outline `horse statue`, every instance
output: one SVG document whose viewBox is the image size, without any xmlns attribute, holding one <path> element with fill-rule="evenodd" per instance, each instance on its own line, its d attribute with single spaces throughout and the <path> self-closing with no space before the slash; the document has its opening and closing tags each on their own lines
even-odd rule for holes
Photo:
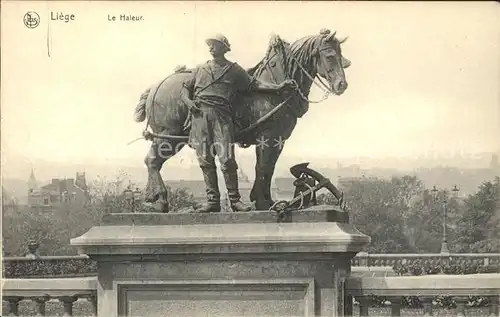
<svg viewBox="0 0 500 317">
<path fill-rule="evenodd" d="M 308 110 L 310 101 L 308 97 L 313 83 L 325 92 L 325 100 L 328 94 L 341 95 L 347 87 L 344 69 L 350 66 L 350 61 L 342 56 L 341 45 L 346 39 L 338 39 L 335 32 L 323 29 L 318 34 L 304 37 L 292 43 L 288 43 L 276 35 L 272 36 L 265 56 L 256 66 L 247 70 L 252 77 L 265 81 L 278 84 L 288 79 L 296 82 L 297 90 L 280 93 L 253 92 L 239 95 L 233 107 L 236 140 L 241 147 L 256 145 L 256 161 L 255 172 L 256 178 L 249 197 L 257 210 L 267 210 L 274 204 L 271 195 L 271 182 L 277 161 L 283 149 L 285 141 L 289 138 L 295 127 L 297 122 Z M 152 203 L 167 200 L 167 190 L 160 173 L 163 164 L 181 150 L 187 143 L 190 128 L 189 121 L 190 116 L 188 108 L 181 100 L 180 96 L 183 82 L 192 70 L 181 67 L 169 76 L 143 93 L 135 110 L 134 118 L 136 122 L 148 121 L 143 137 L 153 141 L 145 160 L 148 171 L 148 180 L 145 192 L 145 201 Z M 158 207 L 162 212 L 168 212 L 168 206 L 163 205 Z M 152 131 L 147 131 L 148 125 Z"/>
</svg>

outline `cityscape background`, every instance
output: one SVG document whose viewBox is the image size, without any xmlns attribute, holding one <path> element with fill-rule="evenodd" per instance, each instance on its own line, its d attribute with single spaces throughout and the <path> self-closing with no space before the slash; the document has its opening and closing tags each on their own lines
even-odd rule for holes
<svg viewBox="0 0 500 317">
<path fill-rule="evenodd" d="M 420 179 L 428 189 L 434 186 L 445 188 L 460 187 L 460 196 L 466 196 L 475 192 L 481 183 L 500 175 L 500 150 L 499 153 L 480 153 L 470 157 L 459 156 L 444 158 L 387 158 L 383 160 L 367 158 L 336 160 L 327 158 L 308 160 L 304 158 L 282 157 L 279 161 L 273 183 L 272 191 L 275 196 L 285 193 L 286 199 L 292 193 L 293 185 L 293 179 L 288 170 L 292 165 L 305 161 L 311 162 L 311 167 L 317 170 L 337 184 L 346 179 L 378 178 L 389 179 L 394 176 L 413 175 Z M 67 179 L 75 181 L 84 172 L 86 186 L 91 186 L 99 179 L 106 179 L 112 181 L 121 173 L 126 174 L 128 179 L 141 190 L 145 184 L 147 173 L 146 167 L 139 164 L 135 166 L 119 165 L 119 161 L 106 164 L 94 164 L 80 165 L 38 161 L 34 164 L 24 163 L 16 161 L 17 169 L 5 169 L 2 181 L 2 189 L 3 199 L 16 201 L 20 205 L 28 204 L 28 193 L 30 188 L 34 186 L 38 188 L 53 183 L 53 179 Z M 174 188 L 187 188 L 197 199 L 202 200 L 205 194 L 201 171 L 195 162 L 187 162 L 182 166 L 170 166 L 166 164 L 162 173 L 166 184 Z M 240 156 L 238 160 L 240 167 L 240 185 L 243 195 L 248 194 L 254 179 L 254 158 L 247 156 Z M 219 181 L 221 190 L 225 190 L 223 182 Z"/>
</svg>

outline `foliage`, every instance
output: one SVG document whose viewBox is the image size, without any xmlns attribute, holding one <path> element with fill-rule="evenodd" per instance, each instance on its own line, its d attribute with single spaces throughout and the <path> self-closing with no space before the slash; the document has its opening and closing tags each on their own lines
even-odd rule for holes
<svg viewBox="0 0 500 317">
<path fill-rule="evenodd" d="M 439 252 L 443 230 L 443 207 L 442 200 L 432 200 L 429 190 L 425 189 L 421 181 L 412 175 L 387 179 L 368 178 L 354 179 L 343 183 L 346 200 L 350 210 L 352 221 L 358 229 L 372 238 L 372 243 L 365 251 L 372 253 L 434 253 Z M 3 226 L 4 254 L 7 256 L 22 255 L 26 253 L 28 243 L 33 240 L 39 242 L 42 254 L 58 255 L 75 254 L 76 250 L 69 245 L 69 240 L 84 233 L 91 227 L 99 224 L 103 215 L 112 212 L 130 211 L 130 207 L 125 199 L 123 192 L 126 188 L 135 189 L 136 185 L 131 182 L 129 176 L 121 170 L 111 179 L 98 177 L 90 186 L 91 204 L 83 207 L 62 206 L 52 209 L 20 207 L 4 211 Z M 448 237 L 450 252 L 500 252 L 500 209 L 499 201 L 500 179 L 496 178 L 493 182 L 485 182 L 479 187 L 478 192 L 462 201 L 449 198 L 446 206 L 448 213 Z M 170 208 L 175 211 L 184 212 L 197 206 L 195 199 L 186 189 L 172 189 L 167 186 Z M 334 203 L 335 199 L 332 195 L 318 195 L 318 203 Z M 136 204 L 134 211 L 146 211 Z M 444 193 L 440 192 L 439 197 Z"/>
<path fill-rule="evenodd" d="M 189 211 L 199 206 L 195 199 L 193 194 L 189 193 L 187 189 L 174 189 L 174 191 L 171 187 L 167 186 L 167 191 L 169 207 L 172 212 L 182 212 L 184 209 Z"/>
<path fill-rule="evenodd" d="M 399 263 L 393 267 L 394 272 L 399 275 L 404 275 L 409 274 L 413 276 L 439 274 L 448 274 L 457 275 L 481 273 L 500 273 L 500 265 L 496 264 L 490 265 L 484 265 L 474 262 L 457 262 L 439 263 L 435 264 L 420 260 L 417 260 L 408 265 L 404 265 Z"/>
<path fill-rule="evenodd" d="M 71 208 L 68 206 L 60 206 L 59 208 L 51 209 L 23 207 L 20 212 L 12 213 L 4 213 L 3 218 L 3 228 L 4 256 L 24 256 L 28 250 L 28 246 L 31 241 L 36 241 L 40 246 L 40 255 L 57 255 L 76 254 L 77 250 L 69 244 L 70 240 L 84 233 L 93 226 L 99 223 L 103 214 L 103 210 L 94 206 Z"/>
<path fill-rule="evenodd" d="M 469 197 L 465 203 L 465 212 L 457 219 L 457 233 L 455 241 L 459 252 L 500 252 L 500 178 L 497 177 L 492 181 L 485 182 L 479 186 L 477 193 Z"/>
<path fill-rule="evenodd" d="M 374 253 L 386 253 L 413 252 L 415 248 L 409 243 L 408 234 L 408 225 L 407 221 L 410 210 L 409 205 L 413 198 L 423 192 L 423 183 L 415 177 L 411 176 L 405 176 L 403 177 L 395 177 L 389 180 L 379 179 L 354 179 L 345 184 L 345 197 L 350 210 L 353 222 L 360 231 L 370 236 L 372 240 L 371 244 L 366 251 Z M 329 194 L 318 196 L 318 203 L 330 203 L 333 198 Z"/>
<path fill-rule="evenodd" d="M 85 206 L 61 205 L 55 208 L 32 208 L 24 206 L 14 210 L 4 211 L 3 216 L 3 250 L 4 256 L 24 256 L 28 249 L 28 244 L 32 241 L 38 242 L 40 246 L 40 255 L 68 255 L 77 253 L 76 248 L 70 245 L 70 239 L 80 236 L 94 226 L 99 225 L 104 214 L 109 213 L 119 213 L 127 211 L 128 205 L 122 191 L 128 187 L 134 188 L 134 184 L 130 181 L 128 175 L 119 170 L 114 179 L 98 178 L 89 186 L 91 203 Z M 172 210 L 191 208 L 196 205 L 194 197 L 184 189 L 173 190 L 167 187 L 170 206 Z M 144 211 L 136 207 L 135 211 Z"/>
<path fill-rule="evenodd" d="M 447 221 L 447 235 L 448 245 L 451 252 L 500 252 L 500 211 L 499 196 L 500 182 L 498 178 L 492 182 L 486 182 L 478 188 L 478 192 L 463 201 L 452 197 L 449 193 L 442 190 L 438 191 L 435 197 L 425 188 L 420 180 L 413 176 L 394 177 L 389 180 L 370 178 L 353 179 L 343 184 L 346 200 L 350 210 L 352 221 L 360 231 L 372 237 L 372 243 L 365 251 L 373 253 L 393 253 L 397 252 L 414 253 L 436 253 L 440 251 L 443 234 L 444 214 L 446 207 Z M 331 204 L 337 200 L 330 194 L 318 196 L 318 203 Z"/>
<path fill-rule="evenodd" d="M 93 276 L 97 274 L 97 269 L 96 262 L 86 258 L 53 259 L 39 259 L 35 260 L 17 259 L 11 259 L 4 261 L 3 274 L 3 278 L 44 278 L 65 277 L 88 276 Z"/>
</svg>

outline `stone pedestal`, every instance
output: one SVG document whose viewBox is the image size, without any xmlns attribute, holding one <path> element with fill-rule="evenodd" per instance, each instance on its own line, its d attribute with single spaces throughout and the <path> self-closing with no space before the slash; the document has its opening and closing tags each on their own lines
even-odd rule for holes
<svg viewBox="0 0 500 317">
<path fill-rule="evenodd" d="M 78 246 L 81 252 L 98 261 L 98 317 L 122 316 L 192 316 L 232 316 L 260 317 L 265 316 L 281 317 L 302 316 L 342 316 L 350 309 L 344 305 L 343 281 L 350 273 L 350 259 L 371 240 L 349 223 L 347 214 L 330 206 L 318 206 L 313 209 L 294 212 L 280 223 L 274 213 L 266 212 L 203 214 L 113 214 L 105 216 L 102 226 L 94 227 L 82 236 L 71 240 L 72 245 Z"/>
</svg>

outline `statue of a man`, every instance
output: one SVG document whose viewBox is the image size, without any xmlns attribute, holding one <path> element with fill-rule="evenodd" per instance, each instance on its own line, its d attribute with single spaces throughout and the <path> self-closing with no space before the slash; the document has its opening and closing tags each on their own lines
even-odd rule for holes
<svg viewBox="0 0 500 317">
<path fill-rule="evenodd" d="M 234 137 L 233 116 L 231 106 L 236 94 L 245 91 L 277 91 L 294 88 L 294 82 L 286 81 L 278 85 L 260 82 L 252 79 L 244 69 L 236 63 L 231 62 L 225 58 L 225 54 L 231 50 L 227 38 L 220 34 L 206 40 L 213 59 L 195 68 L 190 78 L 185 81 L 182 93 L 182 99 L 192 112 L 192 120 L 189 140 L 190 146 L 196 150 L 197 158 L 203 174 L 206 187 L 207 203 L 196 211 L 199 212 L 221 212 L 220 197 L 215 159 L 218 155 L 231 206 L 234 211 L 249 211 L 251 206 L 242 202 L 238 186 L 237 166 L 234 150 Z"/>
</svg>

